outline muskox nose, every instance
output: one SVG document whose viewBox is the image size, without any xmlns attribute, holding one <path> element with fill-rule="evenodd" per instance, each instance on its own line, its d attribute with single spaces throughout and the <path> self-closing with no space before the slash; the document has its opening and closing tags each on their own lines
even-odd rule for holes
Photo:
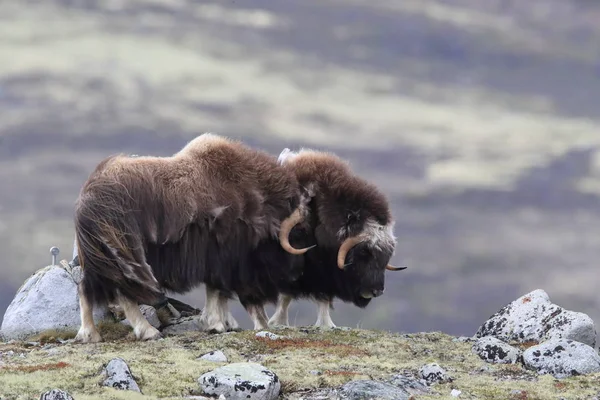
<svg viewBox="0 0 600 400">
<path fill-rule="evenodd" d="M 381 296 L 384 292 L 385 291 L 380 289 L 376 289 L 372 291 L 373 297 L 377 297 Z"/>
</svg>

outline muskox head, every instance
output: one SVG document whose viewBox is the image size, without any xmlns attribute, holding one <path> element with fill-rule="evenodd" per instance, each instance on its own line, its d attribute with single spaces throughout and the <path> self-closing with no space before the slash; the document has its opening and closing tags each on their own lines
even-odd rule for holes
<svg viewBox="0 0 600 400">
<path fill-rule="evenodd" d="M 309 194 L 311 199 L 306 217 L 297 221 L 299 229 L 312 238 L 317 248 L 305 255 L 309 268 L 327 268 L 335 290 L 335 295 L 360 307 L 366 306 L 372 298 L 380 296 L 385 290 L 385 270 L 398 271 L 406 267 L 393 267 L 389 263 L 395 249 L 396 239 L 393 233 L 394 223 L 387 200 L 377 187 L 354 174 L 346 162 L 334 155 L 327 153 L 303 150 L 298 153 L 293 153 L 286 149 L 279 157 L 281 163 L 294 170 L 299 182 Z"/>
</svg>

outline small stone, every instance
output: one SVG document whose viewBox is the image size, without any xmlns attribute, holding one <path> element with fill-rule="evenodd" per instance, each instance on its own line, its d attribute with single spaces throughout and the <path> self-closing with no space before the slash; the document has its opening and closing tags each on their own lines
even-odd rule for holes
<svg viewBox="0 0 600 400">
<path fill-rule="evenodd" d="M 74 400 L 72 396 L 67 392 L 58 389 L 55 389 L 48 391 L 41 394 L 39 400 Z"/>
<path fill-rule="evenodd" d="M 411 396 L 411 394 L 402 388 L 386 383 L 368 380 L 355 380 L 347 383 L 340 388 L 339 393 L 339 399 L 348 400 L 365 400 L 369 399 L 388 400 L 408 400 Z"/>
<path fill-rule="evenodd" d="M 319 376 L 322 375 L 322 372 L 317 370 L 311 370 L 309 373 L 313 375 Z"/>
<path fill-rule="evenodd" d="M 552 339 L 539 345 L 528 348 L 523 354 L 523 361 L 526 367 L 536 371 L 540 374 L 551 374 L 557 379 L 600 372 L 600 357 L 595 349 L 585 344 L 570 340 L 560 339 Z"/>
<path fill-rule="evenodd" d="M 104 372 L 107 377 L 103 382 L 103 386 L 113 387 L 114 388 L 124 390 L 129 390 L 141 392 L 128 366 L 122 358 L 116 358 L 109 361 Z"/>
<path fill-rule="evenodd" d="M 586 314 L 567 310 L 555 304 L 551 303 L 548 294 L 539 288 L 527 294 L 507 305 L 487 320 L 477 331 L 476 337 L 492 336 L 505 342 L 517 342 L 521 343 L 533 341 L 538 343 L 555 338 L 561 338 L 573 340 L 595 347 L 596 343 L 596 332 L 593 320 Z"/>
<path fill-rule="evenodd" d="M 228 400 L 275 400 L 279 395 L 281 384 L 279 379 L 276 374 L 259 364 L 253 363 L 234 363 L 216 369 L 201 376 L 198 380 L 199 385 L 204 393 L 210 396 L 224 395 Z"/>
<path fill-rule="evenodd" d="M 395 386 L 402 388 L 408 392 L 413 395 L 427 394 L 429 392 L 429 388 L 427 387 L 427 383 L 424 379 L 418 380 L 413 377 L 402 375 L 396 375 L 391 378 L 389 383 Z"/>
<path fill-rule="evenodd" d="M 181 318 L 178 322 L 163 329 L 162 328 L 162 333 L 166 335 L 176 335 L 192 331 L 203 331 L 203 324 L 200 319 L 201 317 L 200 315 L 196 315 L 196 316 Z"/>
<path fill-rule="evenodd" d="M 451 341 L 456 342 L 463 342 L 461 343 L 473 342 L 475 339 L 471 337 L 462 336 L 460 337 L 455 338 Z"/>
<path fill-rule="evenodd" d="M 449 377 L 444 369 L 440 367 L 437 363 L 431 363 L 425 365 L 420 368 L 419 373 L 424 380 L 429 384 L 451 382 L 452 378 Z"/>
<path fill-rule="evenodd" d="M 258 338 L 267 338 L 273 340 L 281 339 L 282 337 L 279 335 L 266 331 L 261 331 L 255 334 L 255 336 Z"/>
<path fill-rule="evenodd" d="M 223 352 L 219 350 L 215 350 L 217 351 L 212 351 L 199 357 L 199 359 L 207 361 L 216 362 L 228 362 L 227 358 Z"/>
<path fill-rule="evenodd" d="M 478 355 L 482 359 L 489 363 L 502 364 L 514 364 L 520 361 L 522 353 L 520 350 L 501 341 L 493 337 L 484 337 L 477 340 L 472 347 L 472 351 Z"/>
<path fill-rule="evenodd" d="M 456 389 L 452 389 L 451 394 L 452 397 L 459 397 L 462 392 L 461 391 Z"/>
</svg>

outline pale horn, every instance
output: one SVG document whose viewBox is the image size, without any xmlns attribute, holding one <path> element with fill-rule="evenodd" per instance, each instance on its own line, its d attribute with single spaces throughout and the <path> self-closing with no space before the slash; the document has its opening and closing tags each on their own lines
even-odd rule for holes
<svg viewBox="0 0 600 400">
<path fill-rule="evenodd" d="M 364 240 L 359 236 L 355 236 L 346 239 L 339 248 L 338 252 L 337 263 L 339 268 L 343 270 L 346 265 L 345 260 L 348 252 L 356 245 Z"/>
<path fill-rule="evenodd" d="M 289 241 L 289 235 L 294 226 L 301 222 L 303 218 L 300 212 L 300 209 L 296 209 L 290 216 L 281 222 L 279 234 L 279 240 L 281 245 L 284 250 L 291 254 L 300 255 L 306 253 L 307 251 L 316 246 L 312 246 L 300 249 L 297 249 L 292 246 Z"/>
<path fill-rule="evenodd" d="M 398 271 L 403 270 L 407 268 L 406 266 L 402 267 L 396 267 L 389 264 L 386 266 L 386 270 L 394 271 Z"/>
</svg>

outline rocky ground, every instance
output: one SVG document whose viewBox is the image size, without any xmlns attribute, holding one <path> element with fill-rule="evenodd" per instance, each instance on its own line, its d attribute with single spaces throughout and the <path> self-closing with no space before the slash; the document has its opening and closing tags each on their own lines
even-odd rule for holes
<svg viewBox="0 0 600 400">
<path fill-rule="evenodd" d="M 438 332 L 409 334 L 348 328 L 322 329 L 311 327 L 275 327 L 259 332 L 249 330 L 216 334 L 205 332 L 201 311 L 173 299 L 159 310 L 145 304 L 140 307 L 148 321 L 163 333 L 164 338 L 156 341 L 137 342 L 127 321 L 117 306 L 98 311 L 97 320 L 104 342 L 96 344 L 74 343 L 75 330 L 79 327 L 76 287 L 79 270 L 63 261 L 61 265 L 43 268 L 24 283 L 5 314 L 0 333 L 0 386 L 0 400 L 42 398 L 46 400 L 144 398 L 179 399 L 204 398 L 211 395 L 227 399 L 271 400 L 278 399 L 364 399 L 398 400 L 442 398 L 487 399 L 596 399 L 600 394 L 600 356 L 597 349 L 597 334 L 594 322 L 588 315 L 566 309 L 552 302 L 545 290 L 534 290 L 501 307 L 471 337 L 456 337 Z"/>
</svg>

